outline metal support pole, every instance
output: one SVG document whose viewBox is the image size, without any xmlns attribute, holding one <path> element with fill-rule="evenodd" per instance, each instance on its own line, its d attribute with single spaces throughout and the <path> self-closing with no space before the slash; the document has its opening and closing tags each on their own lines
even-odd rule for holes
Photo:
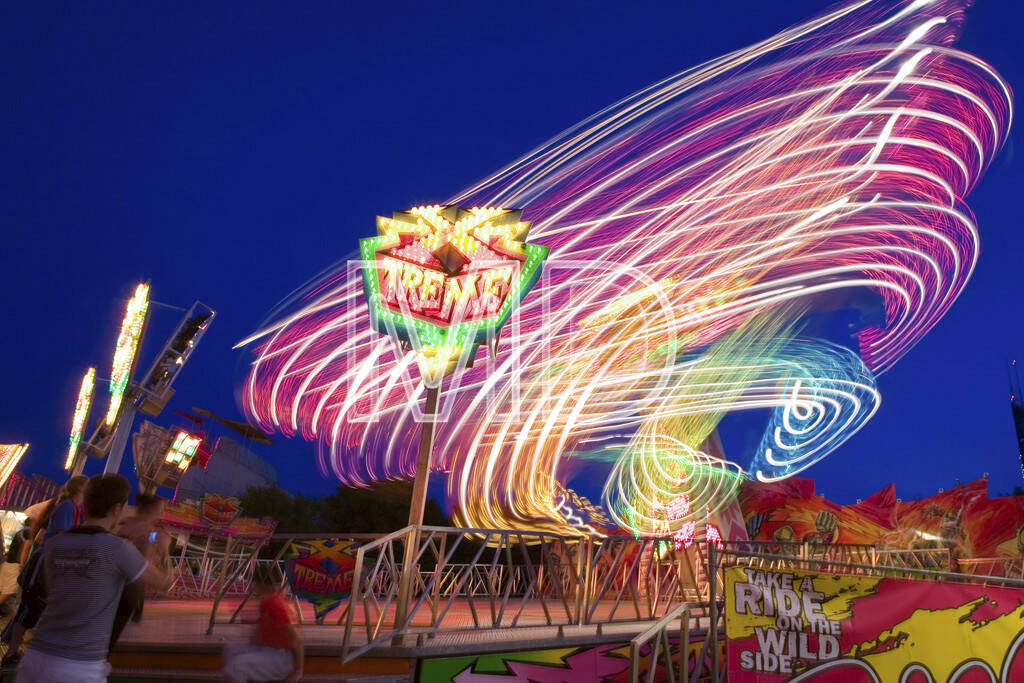
<svg viewBox="0 0 1024 683">
<path fill-rule="evenodd" d="M 680 630 L 680 656 L 681 662 L 680 679 L 681 683 L 689 683 L 689 639 L 690 617 L 690 608 L 688 607 L 683 610 L 681 617 Z M 700 672 L 700 666 L 695 673 L 699 676 Z"/>
<path fill-rule="evenodd" d="M 412 600 L 413 581 L 419 537 L 419 528 L 422 524 L 428 486 L 431 459 L 440 386 L 428 387 L 426 396 L 417 461 L 417 465 L 410 505 L 409 520 L 410 531 L 406 540 L 398 598 L 396 606 L 394 627 L 397 641 L 400 637 L 397 633 L 408 616 L 409 606 Z"/>
<path fill-rule="evenodd" d="M 71 473 L 72 476 L 83 474 L 85 464 L 88 456 L 81 448 L 75 457 L 75 458 Z"/>
<path fill-rule="evenodd" d="M 113 473 L 118 472 L 132 427 L 135 415 L 135 410 L 132 406 L 122 415 L 117 427 L 104 469 L 104 474 Z"/>
<path fill-rule="evenodd" d="M 586 602 L 585 595 L 587 590 L 586 583 L 586 569 L 589 564 L 590 545 L 590 537 L 583 537 L 577 544 L 576 569 L 575 577 L 576 581 L 575 591 L 576 621 L 578 626 L 583 626 L 586 622 L 587 617 L 586 612 Z M 563 546 L 567 551 L 568 547 L 563 541 Z"/>
<path fill-rule="evenodd" d="M 408 522 L 409 526 L 418 526 L 422 525 L 429 478 L 432 449 L 434 438 L 438 400 L 440 389 L 440 385 L 436 387 L 428 387 L 426 397 L 418 452 L 417 463 Z"/>
<path fill-rule="evenodd" d="M 709 595 L 709 625 L 708 636 L 710 644 L 711 666 L 711 679 L 714 683 L 718 683 L 719 678 L 718 665 L 718 619 L 717 596 L 717 555 L 714 543 L 708 543 L 708 573 Z"/>
</svg>

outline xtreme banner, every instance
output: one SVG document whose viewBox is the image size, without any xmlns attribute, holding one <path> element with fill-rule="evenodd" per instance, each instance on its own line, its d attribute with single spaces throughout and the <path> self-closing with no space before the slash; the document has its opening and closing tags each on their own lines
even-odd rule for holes
<svg viewBox="0 0 1024 683">
<path fill-rule="evenodd" d="M 725 569 L 728 680 L 739 683 L 760 682 L 868 683 L 873 682 L 928 683 L 935 682 L 1024 681 L 1024 656 L 1020 646 L 1024 637 L 1024 590 L 980 585 L 736 567 Z"/>
<path fill-rule="evenodd" d="M 313 604 L 316 619 L 320 622 L 330 612 L 338 607 L 351 593 L 354 570 L 356 565 L 356 553 L 360 543 L 354 541 L 334 539 L 294 541 L 289 549 L 286 559 L 285 571 L 292 592 L 295 596 Z"/>
</svg>

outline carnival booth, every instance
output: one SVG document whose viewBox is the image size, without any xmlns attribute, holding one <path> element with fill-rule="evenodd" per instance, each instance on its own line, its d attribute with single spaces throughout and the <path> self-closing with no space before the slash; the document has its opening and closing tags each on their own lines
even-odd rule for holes
<svg viewBox="0 0 1024 683">
<path fill-rule="evenodd" d="M 207 493 L 200 501 L 169 502 L 159 524 L 173 538 L 172 559 L 175 577 L 170 592 L 177 598 L 211 597 L 226 587 L 226 595 L 243 594 L 247 592 L 258 553 L 253 552 L 268 542 L 278 523 L 270 518 L 257 519 L 239 516 L 239 499 Z"/>
</svg>

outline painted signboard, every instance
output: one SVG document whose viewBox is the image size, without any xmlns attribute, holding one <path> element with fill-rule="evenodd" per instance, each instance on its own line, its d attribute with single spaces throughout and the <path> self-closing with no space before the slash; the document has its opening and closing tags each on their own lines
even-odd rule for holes
<svg viewBox="0 0 1024 683">
<path fill-rule="evenodd" d="M 337 607 L 351 594 L 358 542 L 343 540 L 294 541 L 286 558 L 286 573 L 293 594 L 313 604 L 315 615 L 318 620 Z"/>
<path fill-rule="evenodd" d="M 552 649 L 520 651 L 467 656 L 423 659 L 418 664 L 417 683 L 628 683 L 630 679 L 630 656 L 629 643 L 618 642 Z M 711 662 L 709 654 L 704 651 L 704 661 L 697 665 L 704 643 L 702 638 L 691 638 L 687 655 L 691 681 L 711 674 Z M 650 648 L 645 646 L 640 651 L 640 680 L 647 680 L 648 671 L 652 664 Z M 674 636 L 669 639 L 673 661 L 678 662 L 680 640 Z M 654 677 L 656 681 L 668 680 L 663 667 L 663 659 L 659 658 Z M 724 661 L 724 642 L 718 658 L 720 663 Z"/>
<path fill-rule="evenodd" d="M 877 683 L 881 681 L 966 683 L 977 680 L 1024 681 L 1024 659 L 1019 650 L 1024 633 L 1024 590 L 981 585 L 733 567 L 726 569 L 726 624 L 728 681 L 751 682 Z"/>
<path fill-rule="evenodd" d="M 206 493 L 200 504 L 200 510 L 203 521 L 211 527 L 224 527 L 230 525 L 240 513 L 240 503 L 238 498 L 211 493 Z"/>
<path fill-rule="evenodd" d="M 920 500 L 900 500 L 892 484 L 863 500 L 851 505 L 838 505 L 816 493 L 814 479 L 793 477 L 786 480 L 770 483 L 744 482 L 738 497 L 750 538 L 755 540 L 789 542 L 876 544 L 886 547 L 911 549 L 949 548 L 952 559 L 990 558 L 1016 561 L 1024 549 L 1024 496 L 988 497 L 989 483 L 985 478 L 965 483 Z M 1003 575 L 1003 566 L 993 562 L 985 565 L 982 573 Z"/>
<path fill-rule="evenodd" d="M 207 494 L 201 502 L 186 502 L 172 501 L 167 503 L 161 521 L 162 526 L 171 529 L 212 534 L 219 537 L 233 536 L 242 539 L 268 538 L 274 531 L 277 522 L 269 518 L 247 518 L 239 515 L 239 504 L 236 498 L 224 497 L 214 494 Z"/>
</svg>

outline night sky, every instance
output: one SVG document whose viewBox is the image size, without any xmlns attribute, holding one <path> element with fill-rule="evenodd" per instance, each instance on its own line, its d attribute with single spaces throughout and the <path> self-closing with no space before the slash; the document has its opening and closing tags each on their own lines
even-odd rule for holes
<svg viewBox="0 0 1024 683">
<path fill-rule="evenodd" d="M 158 424 L 175 424 L 173 410 L 200 406 L 240 420 L 235 397 L 248 355 L 230 348 L 257 327 L 274 304 L 319 271 L 352 253 L 359 237 L 375 234 L 375 216 L 419 204 L 439 202 L 593 112 L 665 76 L 763 38 L 824 9 L 823 2 L 516 2 L 116 3 L 4 3 L 1 8 L 0 134 L 0 312 L 0 443 L 31 442 L 20 469 L 59 478 L 80 377 L 91 364 L 106 378 L 125 302 L 140 280 L 151 279 L 154 300 L 183 307 L 198 298 L 218 311 L 216 319 L 175 386 L 177 392 Z M 964 294 L 937 327 L 880 381 L 882 408 L 862 431 L 808 473 L 827 497 L 847 504 L 893 482 L 905 500 L 990 473 L 992 494 L 1023 484 L 1010 412 L 1006 362 L 1024 354 L 1024 231 L 1019 229 L 1024 175 L 1015 155 L 1022 130 L 1015 126 L 1009 142 L 970 198 L 983 237 L 980 263 Z M 1024 11 L 1019 3 L 989 0 L 971 9 L 960 47 L 988 60 L 1014 88 L 1023 81 L 1018 35 Z M 254 448 L 276 464 L 283 487 L 314 494 L 334 488 L 316 472 L 314 444 L 277 437 L 275 446 Z M 156 306 L 141 363 L 148 364 L 180 314 Z M 747 434 L 723 434 L 730 457 L 745 465 Z M 91 419 L 105 409 L 105 384 Z M 92 459 L 86 473 L 102 469 Z"/>
</svg>

